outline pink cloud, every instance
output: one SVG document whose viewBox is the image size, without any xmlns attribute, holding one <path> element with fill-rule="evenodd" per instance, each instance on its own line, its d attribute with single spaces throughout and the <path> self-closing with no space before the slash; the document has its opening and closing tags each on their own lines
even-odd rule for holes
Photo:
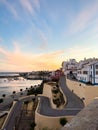
<svg viewBox="0 0 98 130">
<path fill-rule="evenodd" d="M 17 47 L 16 46 L 13 52 L 9 52 L 1 48 L 0 49 L 0 53 L 4 55 L 4 58 L 2 59 L 1 58 L 0 61 L 2 60 L 2 64 L 3 64 L 1 69 L 0 70 L 3 69 L 2 70 L 6 69 L 4 70 L 11 71 L 25 71 L 40 70 L 51 70 L 59 68 L 61 64 L 62 60 L 62 59 L 59 58 L 64 54 L 64 51 L 63 50 L 54 52 L 53 53 L 39 54 L 27 54 L 20 51 L 17 51 Z M 14 45 L 17 46 L 17 45 L 18 44 Z"/>
<path fill-rule="evenodd" d="M 7 55 L 9 53 L 6 51 L 2 48 L 0 48 L 0 53 L 4 55 Z"/>
</svg>

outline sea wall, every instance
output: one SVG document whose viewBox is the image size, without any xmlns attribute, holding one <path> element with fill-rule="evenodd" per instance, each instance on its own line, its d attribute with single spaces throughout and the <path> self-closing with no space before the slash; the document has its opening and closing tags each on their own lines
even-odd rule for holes
<svg viewBox="0 0 98 130">
<path fill-rule="evenodd" d="M 60 125 L 60 118 L 63 118 L 61 117 L 52 117 L 41 115 L 40 114 L 36 112 L 35 117 L 35 121 L 37 125 L 35 129 L 36 130 L 43 130 L 43 128 L 48 128 L 50 130 L 59 130 L 63 127 Z M 65 117 L 69 122 L 72 118 L 72 116 L 70 116 L 66 117 L 68 116 Z"/>
<path fill-rule="evenodd" d="M 82 99 L 84 98 L 84 100 L 83 100 L 85 104 L 85 106 L 89 104 L 92 100 L 93 101 L 94 98 L 98 97 L 98 86 L 87 85 L 83 83 L 75 81 L 74 81 L 67 79 L 66 78 L 66 83 L 68 88 L 72 91 Z"/>
<path fill-rule="evenodd" d="M 46 83 L 44 85 L 43 92 L 43 96 L 48 97 L 50 100 L 52 98 L 51 87 L 51 86 Z"/>
</svg>

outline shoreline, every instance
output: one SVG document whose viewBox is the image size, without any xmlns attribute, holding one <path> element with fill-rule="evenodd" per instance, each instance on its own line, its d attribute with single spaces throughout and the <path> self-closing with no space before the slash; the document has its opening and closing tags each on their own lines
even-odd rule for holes
<svg viewBox="0 0 98 130">
<path fill-rule="evenodd" d="M 34 86 L 40 84 L 41 84 L 42 80 L 29 80 L 25 79 L 15 80 L 8 80 L 6 77 L 6 80 L 1 79 L 0 86 L 0 98 L 4 98 L 2 96 L 3 94 L 7 94 L 6 95 L 5 99 L 6 98 L 13 94 L 13 90 L 14 91 L 17 93 L 15 94 L 20 93 L 20 89 L 22 89 L 21 93 L 22 91 L 22 93 L 27 89 L 25 88 L 30 88 L 30 86 Z"/>
</svg>

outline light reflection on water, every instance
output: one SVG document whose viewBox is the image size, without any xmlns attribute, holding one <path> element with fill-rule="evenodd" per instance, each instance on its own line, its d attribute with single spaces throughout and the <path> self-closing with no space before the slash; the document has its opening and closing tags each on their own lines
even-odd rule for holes
<svg viewBox="0 0 98 130">
<path fill-rule="evenodd" d="M 28 80 L 21 78 L 20 78 L 17 80 L 11 79 L 13 78 L 9 79 L 5 78 L 1 78 L 0 81 L 0 96 L 1 98 L 3 93 L 4 94 L 8 95 L 12 94 L 13 91 L 19 92 L 21 88 L 22 89 L 25 90 L 25 89 L 31 87 L 29 86 L 33 85 L 31 86 L 39 84 L 43 81 L 39 80 Z"/>
</svg>

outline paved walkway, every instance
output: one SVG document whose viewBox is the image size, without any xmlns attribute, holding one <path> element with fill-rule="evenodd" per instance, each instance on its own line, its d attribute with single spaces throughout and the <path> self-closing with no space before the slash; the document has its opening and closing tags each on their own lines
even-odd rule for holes
<svg viewBox="0 0 98 130">
<path fill-rule="evenodd" d="M 83 102 L 80 100 L 80 98 L 70 91 L 66 85 L 65 78 L 64 76 L 60 78 L 59 84 L 64 93 L 67 98 L 67 104 L 63 110 L 57 110 L 52 108 L 49 100 L 47 97 L 41 97 L 40 103 L 38 111 L 40 114 L 48 116 L 55 116 L 53 117 L 61 116 L 72 115 L 76 115 L 84 106 Z"/>
<path fill-rule="evenodd" d="M 43 115 L 55 117 L 61 116 L 76 115 L 84 106 L 83 102 L 81 101 L 79 97 L 78 97 L 73 93 L 70 91 L 66 85 L 65 81 L 65 77 L 61 77 L 59 82 L 60 86 L 64 93 L 67 98 L 68 102 L 64 109 L 62 110 L 57 110 L 52 108 L 50 102 L 49 98 L 43 96 L 43 98 L 41 95 L 40 100 L 40 102 L 38 110 L 38 114 L 39 113 Z M 12 111 L 8 121 L 5 126 L 6 130 L 13 130 L 13 127 L 15 123 L 15 119 L 20 112 L 22 103 L 23 101 L 28 99 L 32 99 L 32 96 L 28 96 L 30 97 L 26 97 L 17 102 L 15 106 L 14 107 L 13 111 Z"/>
<path fill-rule="evenodd" d="M 84 106 L 84 104 L 81 100 L 77 95 L 70 91 L 66 84 L 66 80 L 64 76 L 63 75 L 60 79 L 59 84 L 63 92 L 67 98 L 67 106 L 66 104 L 65 108 L 83 108 Z"/>
</svg>

